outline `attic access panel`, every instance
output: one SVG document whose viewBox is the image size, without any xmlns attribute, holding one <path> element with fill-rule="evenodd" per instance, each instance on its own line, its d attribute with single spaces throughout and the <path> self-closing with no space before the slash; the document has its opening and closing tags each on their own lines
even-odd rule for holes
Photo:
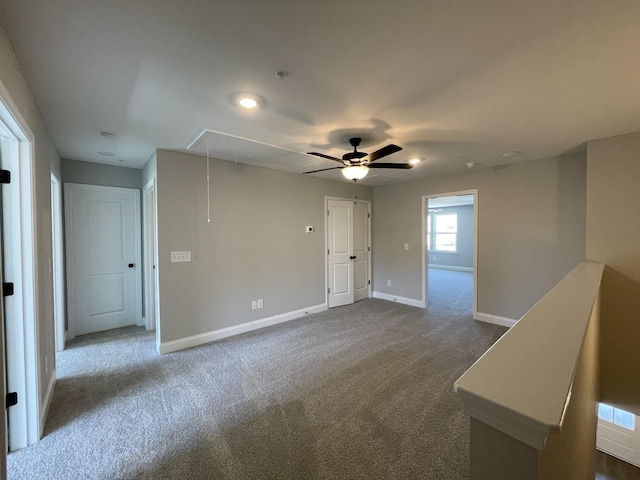
<svg viewBox="0 0 640 480">
<path fill-rule="evenodd" d="M 250 165 L 298 173 L 316 163 L 315 159 L 306 154 L 289 149 L 246 138 L 206 129 L 186 149 L 192 151 L 213 158 Z"/>
</svg>

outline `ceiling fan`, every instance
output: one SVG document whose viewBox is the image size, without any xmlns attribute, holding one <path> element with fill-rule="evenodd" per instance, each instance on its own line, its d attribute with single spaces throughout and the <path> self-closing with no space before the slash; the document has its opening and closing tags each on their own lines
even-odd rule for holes
<svg viewBox="0 0 640 480">
<path fill-rule="evenodd" d="M 343 165 L 339 167 L 334 167 L 306 172 L 303 174 L 308 174 L 337 169 L 342 169 L 342 173 L 346 178 L 356 181 L 365 177 L 370 168 L 409 169 L 414 166 L 409 163 L 372 163 L 380 159 L 403 149 L 395 144 L 390 144 L 370 154 L 357 151 L 362 138 L 355 137 L 348 140 L 354 149 L 353 152 L 346 153 L 341 159 L 320 153 L 316 152 L 308 152 L 308 154 L 338 162 Z"/>
</svg>

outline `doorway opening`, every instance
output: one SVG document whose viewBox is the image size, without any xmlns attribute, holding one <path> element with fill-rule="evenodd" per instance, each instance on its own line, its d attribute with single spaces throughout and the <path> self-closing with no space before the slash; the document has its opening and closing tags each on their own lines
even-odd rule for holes
<svg viewBox="0 0 640 480">
<path fill-rule="evenodd" d="M 0 167 L 10 172 L 10 183 L 2 186 L 2 259 L 3 281 L 13 283 L 14 295 L 4 297 L 4 313 L 6 368 L 6 392 L 17 392 L 18 403 L 6 409 L 8 451 L 14 451 L 37 442 L 42 434 L 45 419 L 40 416 L 40 398 L 38 377 L 39 365 L 36 330 L 37 304 L 35 266 L 35 210 L 33 168 L 33 135 L 11 101 L 7 91 L 0 89 Z M 43 358 L 44 376 L 51 376 L 49 371 L 53 366 L 53 359 Z"/>
<path fill-rule="evenodd" d="M 81 335 L 133 325 L 142 326 L 142 303 L 140 265 L 141 261 L 139 189 L 69 183 L 65 183 L 65 222 L 68 306 L 68 340 Z"/>
<path fill-rule="evenodd" d="M 438 306 L 463 311 L 469 311 L 475 319 L 477 310 L 477 190 L 465 191 L 423 196 L 422 218 L 423 226 L 423 307 Z"/>
</svg>

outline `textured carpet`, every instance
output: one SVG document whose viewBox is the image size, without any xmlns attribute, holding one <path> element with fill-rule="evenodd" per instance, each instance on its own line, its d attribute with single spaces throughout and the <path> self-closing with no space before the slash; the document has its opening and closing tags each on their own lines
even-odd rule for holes
<svg viewBox="0 0 640 480">
<path fill-rule="evenodd" d="M 506 329 L 473 321 L 466 307 L 454 314 L 450 308 L 425 310 L 371 298 L 362 302 L 181 352 L 159 356 L 154 351 L 154 333 L 126 330 L 76 340 L 58 359 L 58 380 L 43 441 L 8 456 L 9 479 L 336 479 L 468 479 L 469 422 L 451 385 Z"/>
<path fill-rule="evenodd" d="M 468 272 L 429 268 L 428 271 L 428 282 L 429 294 L 428 299 L 430 308 L 437 308 L 440 313 L 445 313 L 454 315 L 466 312 L 471 315 L 473 292 L 473 272 Z"/>
</svg>

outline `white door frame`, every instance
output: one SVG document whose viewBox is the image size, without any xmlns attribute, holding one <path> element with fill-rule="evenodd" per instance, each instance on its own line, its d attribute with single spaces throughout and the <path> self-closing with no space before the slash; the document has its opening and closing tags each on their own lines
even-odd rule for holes
<svg viewBox="0 0 640 480">
<path fill-rule="evenodd" d="M 426 216 L 428 212 L 428 203 L 429 199 L 466 195 L 473 195 L 474 215 L 473 250 L 473 287 L 472 314 L 474 319 L 477 319 L 477 265 L 478 225 L 478 189 L 467 190 L 426 195 L 422 195 L 422 291 L 422 308 L 427 308 L 428 302 L 428 284 L 427 269 L 426 246 Z"/>
<path fill-rule="evenodd" d="M 158 317 L 158 299 L 157 268 L 158 262 L 157 258 L 156 201 L 156 195 L 155 176 L 147 184 L 143 189 L 143 222 L 144 220 L 143 237 L 144 272 L 145 294 L 145 325 L 147 330 L 156 330 L 156 342 L 159 346 L 160 338 L 159 333 L 160 327 Z"/>
<path fill-rule="evenodd" d="M 5 298 L 6 320 L 7 389 L 18 393 L 19 402 L 9 411 L 9 450 L 13 451 L 36 443 L 43 434 L 45 419 L 40 417 L 43 410 L 40 405 L 39 380 L 39 353 L 37 347 L 38 289 L 38 277 L 36 273 L 36 214 L 33 134 L 2 83 L 0 83 L 0 126 L 6 135 L 18 141 L 17 146 L 8 159 L 12 177 L 11 189 L 2 191 L 10 192 L 12 205 L 18 205 L 19 209 L 14 209 L 11 216 L 4 218 L 5 237 L 10 238 L 10 245 L 4 245 L 5 250 L 10 249 L 12 253 L 4 258 L 5 280 L 13 282 L 15 286 L 14 296 Z"/>
<path fill-rule="evenodd" d="M 324 216 L 325 220 L 324 222 L 325 240 L 324 251 L 328 253 L 329 247 L 329 237 L 328 239 L 329 226 L 328 222 L 329 218 L 329 200 L 346 201 L 367 205 L 368 216 L 367 221 L 368 248 L 367 271 L 368 293 L 368 297 L 372 298 L 372 286 L 371 271 L 372 271 L 371 260 L 371 201 L 349 198 L 325 196 L 324 208 L 326 213 Z M 325 302 L 328 308 L 329 304 L 329 261 L 328 254 L 325 254 Z"/>
<path fill-rule="evenodd" d="M 71 196 L 73 191 L 77 189 L 90 190 L 98 192 L 111 191 L 133 191 L 137 192 L 134 203 L 135 249 L 135 265 L 141 266 L 141 230 L 139 193 L 139 189 L 71 183 L 65 183 L 64 188 L 66 253 L 67 293 L 67 314 L 68 320 L 67 341 L 76 337 L 76 323 L 75 300 L 74 251 L 70 243 L 74 237 L 73 231 L 72 214 L 72 207 Z M 140 268 L 135 275 L 136 281 L 135 285 L 136 291 L 136 325 L 140 326 L 144 325 L 142 317 L 142 273 Z"/>
<path fill-rule="evenodd" d="M 60 177 L 52 167 L 51 172 L 51 204 L 52 226 L 52 263 L 53 285 L 53 307 L 55 330 L 55 335 L 56 351 L 60 352 L 65 349 L 66 336 L 65 301 L 64 272 L 64 252 L 62 218 L 62 190 Z"/>
</svg>

